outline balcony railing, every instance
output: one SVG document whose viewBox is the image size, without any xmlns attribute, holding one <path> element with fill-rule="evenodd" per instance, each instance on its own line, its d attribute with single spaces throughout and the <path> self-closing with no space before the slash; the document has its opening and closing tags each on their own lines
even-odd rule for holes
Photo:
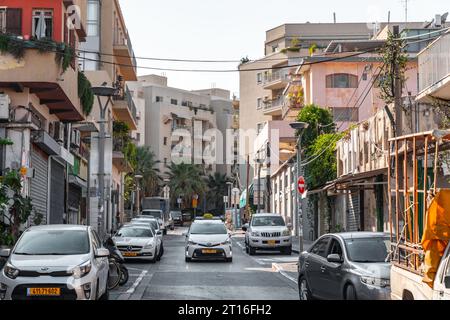
<svg viewBox="0 0 450 320">
<path fill-rule="evenodd" d="M 113 99 L 115 101 L 126 101 L 127 103 L 128 108 L 134 120 L 134 122 L 137 122 L 137 110 L 136 105 L 133 98 L 131 93 L 128 87 L 126 87 L 124 93 L 114 96 Z"/>
<path fill-rule="evenodd" d="M 442 80 L 449 76 L 450 76 L 450 33 L 448 33 L 432 44 L 432 45 L 419 55 L 419 90 L 420 92 L 437 84 Z"/>
<path fill-rule="evenodd" d="M 269 85 L 275 82 L 280 82 L 289 81 L 290 76 L 288 71 L 286 70 L 276 70 L 278 71 L 274 71 L 271 73 L 265 74 L 263 78 L 263 85 Z"/>
</svg>

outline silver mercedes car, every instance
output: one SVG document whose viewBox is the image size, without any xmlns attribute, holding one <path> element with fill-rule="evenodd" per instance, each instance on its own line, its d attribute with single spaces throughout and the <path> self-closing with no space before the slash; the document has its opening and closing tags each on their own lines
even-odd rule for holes
<svg viewBox="0 0 450 320">
<path fill-rule="evenodd" d="M 109 250 L 103 247 L 96 232 L 91 227 L 64 225 L 33 226 L 24 232 L 13 249 L 2 250 L 0 256 L 8 259 L 0 275 L 0 300 L 40 300 L 45 299 L 68 300 L 87 300 L 108 299 L 109 295 L 107 287 Z"/>
<path fill-rule="evenodd" d="M 125 259 L 140 259 L 147 260 L 154 263 L 161 258 L 160 253 L 161 247 L 155 232 L 153 228 L 149 226 L 139 225 L 130 225 L 121 227 L 112 239 L 115 241 L 117 247 L 121 252 Z"/>
<path fill-rule="evenodd" d="M 300 299 L 305 300 L 319 299 L 332 300 L 390 300 L 390 269 L 391 265 L 388 259 L 390 244 L 390 236 L 385 233 L 360 232 L 342 233 L 325 235 L 320 238 L 306 251 L 299 256 L 299 278 L 298 282 Z"/>
</svg>

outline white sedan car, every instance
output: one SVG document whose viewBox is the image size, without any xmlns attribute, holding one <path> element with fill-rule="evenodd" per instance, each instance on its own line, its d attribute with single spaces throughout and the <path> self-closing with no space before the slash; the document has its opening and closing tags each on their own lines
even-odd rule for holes
<svg viewBox="0 0 450 320">
<path fill-rule="evenodd" d="M 0 252 L 0 256 L 7 259 L 5 266 L 0 272 L 0 300 L 40 300 L 44 299 L 65 300 L 89 300 L 108 299 L 109 295 L 107 284 L 108 274 L 108 261 L 109 251 L 101 245 L 98 235 L 91 227 L 67 225 L 33 226 L 24 232 L 13 249 L 5 249 Z"/>
<path fill-rule="evenodd" d="M 154 231 L 150 226 L 138 225 L 130 225 L 124 226 L 114 235 L 113 239 L 117 247 L 121 252 L 125 259 L 139 259 L 148 260 L 153 263 L 160 259 L 160 245 L 157 237 Z"/>
<path fill-rule="evenodd" d="M 230 235 L 227 230 L 224 223 L 219 219 L 207 219 L 203 220 L 195 220 L 192 224 L 186 236 L 185 253 L 185 259 L 187 263 L 193 260 L 211 260 L 220 259 L 228 262 L 232 262 L 232 243 Z"/>
</svg>

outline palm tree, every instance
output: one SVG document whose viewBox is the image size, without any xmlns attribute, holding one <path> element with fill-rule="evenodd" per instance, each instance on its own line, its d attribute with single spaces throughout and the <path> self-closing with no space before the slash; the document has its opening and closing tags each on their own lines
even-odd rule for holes
<svg viewBox="0 0 450 320">
<path fill-rule="evenodd" d="M 134 164 L 133 169 L 133 177 L 137 175 L 141 175 L 143 177 L 140 183 L 141 188 L 143 191 L 143 195 L 148 196 L 153 196 L 158 193 L 159 185 L 161 180 L 159 168 L 157 170 L 156 165 L 160 162 L 155 158 L 155 154 L 151 151 L 149 147 L 144 146 L 136 148 L 136 155 Z"/>
<path fill-rule="evenodd" d="M 170 181 L 169 184 L 172 201 L 174 203 L 178 198 L 182 198 L 185 206 L 190 207 L 191 201 L 194 195 L 200 195 L 204 193 L 207 188 L 206 183 L 204 179 L 202 171 L 201 166 L 197 165 L 189 164 L 184 163 L 178 164 L 171 163 L 168 169 L 167 175 Z"/>
<path fill-rule="evenodd" d="M 224 210 L 223 196 L 227 195 L 228 191 L 228 187 L 227 183 L 232 181 L 226 174 L 222 174 L 217 172 L 213 175 L 209 175 L 207 182 L 208 190 L 208 194 L 207 198 L 210 205 L 214 209 L 218 209 L 222 211 Z"/>
</svg>

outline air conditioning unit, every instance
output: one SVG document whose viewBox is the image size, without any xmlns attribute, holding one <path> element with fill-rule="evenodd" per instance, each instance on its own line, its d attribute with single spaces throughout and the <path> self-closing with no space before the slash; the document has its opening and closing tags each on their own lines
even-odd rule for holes
<svg viewBox="0 0 450 320">
<path fill-rule="evenodd" d="M 11 101 L 9 95 L 5 94 L 0 94 L 0 122 L 5 122 L 9 121 L 9 108 Z"/>
<path fill-rule="evenodd" d="M 64 124 L 61 122 L 56 121 L 56 122 L 53 123 L 53 133 L 52 135 L 55 140 L 59 143 L 64 143 L 64 136 L 65 138 L 64 129 Z"/>
<path fill-rule="evenodd" d="M 71 142 L 71 146 L 74 147 L 80 147 L 81 143 L 81 132 L 78 130 L 74 129 L 73 131 L 72 129 Z"/>
</svg>

